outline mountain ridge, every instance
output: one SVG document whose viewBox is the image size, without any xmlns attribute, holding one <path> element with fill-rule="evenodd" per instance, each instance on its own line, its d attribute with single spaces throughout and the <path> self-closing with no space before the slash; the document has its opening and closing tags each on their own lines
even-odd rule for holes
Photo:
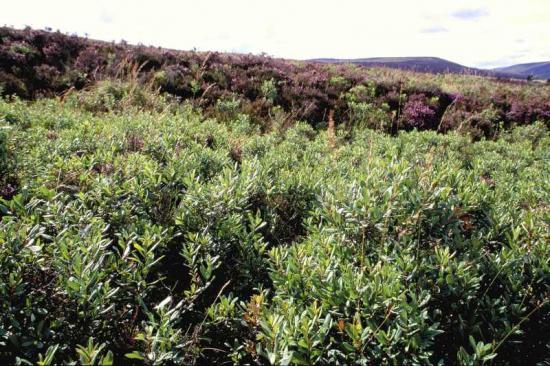
<svg viewBox="0 0 550 366">
<path fill-rule="evenodd" d="M 545 61 L 541 62 L 536 62 L 517 64 L 512 65 L 504 67 L 500 67 L 495 69 L 501 72 L 506 72 L 519 73 L 526 76 L 532 75 L 534 78 L 545 79 L 550 79 L 550 61 Z"/>
<path fill-rule="evenodd" d="M 328 58 L 318 58 L 307 60 L 309 61 L 325 63 L 350 63 L 370 67 L 386 67 L 432 73 L 450 73 L 474 75 L 498 77 L 504 78 L 525 79 L 530 76 L 539 79 L 545 79 L 550 78 L 550 61 L 533 63 L 512 65 L 504 67 L 489 69 L 485 69 L 465 66 L 439 57 L 420 56 L 418 57 L 379 57 L 350 59 Z"/>
</svg>

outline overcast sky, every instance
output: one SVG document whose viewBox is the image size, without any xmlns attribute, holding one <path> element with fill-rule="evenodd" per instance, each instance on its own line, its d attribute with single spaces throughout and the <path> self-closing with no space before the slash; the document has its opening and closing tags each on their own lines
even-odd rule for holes
<svg viewBox="0 0 550 366">
<path fill-rule="evenodd" d="M 50 28 L 109 41 L 123 39 L 129 42 L 179 49 L 188 49 L 262 53 L 280 57 L 299 59 L 326 57 L 349 58 L 388 56 L 437 56 L 470 66 L 485 67 L 504 66 L 510 64 L 550 60 L 550 0 L 339 0 L 333 1 L 315 0 L 199 0 L 195 1 L 179 0 L 91 0 L 1 0 L 0 24 L 18 27 Z"/>
</svg>

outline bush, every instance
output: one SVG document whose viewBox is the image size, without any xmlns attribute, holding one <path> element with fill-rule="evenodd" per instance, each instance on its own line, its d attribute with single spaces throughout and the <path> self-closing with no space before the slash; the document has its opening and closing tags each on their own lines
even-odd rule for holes
<svg viewBox="0 0 550 366">
<path fill-rule="evenodd" d="M 381 131 L 389 131 L 391 124 L 391 120 L 389 114 L 389 107 L 385 104 L 380 107 L 377 107 L 370 103 L 365 103 L 349 102 L 348 105 L 350 112 L 350 121 L 351 125 L 360 128 L 369 128 Z"/>
<path fill-rule="evenodd" d="M 237 116 L 241 103 L 242 102 L 238 99 L 234 97 L 230 99 L 219 99 L 216 104 L 216 109 L 218 117 L 223 121 L 228 121 L 233 119 Z"/>
<path fill-rule="evenodd" d="M 283 364 L 468 365 L 494 362 L 499 365 L 548 363 L 550 247 L 548 243 L 548 222 L 550 138 L 544 122 L 524 126 L 509 133 L 498 131 L 502 139 L 474 141 L 456 132 L 412 131 L 390 135 L 361 127 L 361 122 L 376 123 L 376 113 L 392 114 L 392 102 L 402 103 L 403 115 L 394 115 L 417 129 L 438 113 L 444 96 L 426 86 L 406 95 L 396 88 L 393 99 L 379 99 L 378 91 L 366 85 L 334 95 L 340 114 L 365 112 L 350 133 L 342 127 L 320 132 L 308 121 L 297 121 L 290 106 L 270 106 L 274 127 L 260 131 L 258 115 L 240 114 L 240 94 L 224 94 L 212 87 L 200 99 L 215 98 L 221 118 L 206 118 L 194 104 L 178 107 L 135 82 L 107 81 L 62 97 L 25 102 L 15 98 L 0 100 L 0 157 L 9 169 L 0 178 L 0 364 L 41 364 Z M 491 109 L 461 109 L 473 119 L 465 119 L 463 129 L 497 126 L 503 116 L 498 106 Z M 195 78 L 208 82 L 222 82 L 222 77 L 205 72 L 197 62 Z M 266 71 L 251 58 L 241 60 L 252 74 Z M 296 88 L 297 103 L 307 109 L 315 90 L 310 88 L 303 100 Z M 260 107 L 266 104 L 256 83 L 250 89 Z M 288 97 L 285 84 L 277 84 L 280 101 Z M 344 79 L 359 82 L 357 75 L 349 70 Z M 329 80 L 308 73 L 321 86 Z"/>
<path fill-rule="evenodd" d="M 543 122 L 537 121 L 533 125 L 525 126 L 520 126 L 509 131 L 502 136 L 504 140 L 510 143 L 520 143 L 525 142 L 529 143 L 534 147 L 538 146 L 538 145 L 544 138 L 548 137 L 550 132 L 548 128 Z"/>
<path fill-rule="evenodd" d="M 435 103 L 422 94 L 415 94 L 410 96 L 404 105 L 402 113 L 400 117 L 400 124 L 404 129 L 409 130 L 416 128 L 420 130 L 435 129 L 438 123 L 436 111 L 434 105 Z"/>
<path fill-rule="evenodd" d="M 126 82 L 105 80 L 100 82 L 93 87 L 83 92 L 70 94 L 67 98 L 68 102 L 86 111 L 94 113 L 121 112 L 129 108 L 135 108 L 143 110 L 161 110 L 167 107 L 166 99 L 143 86 L 130 82 Z"/>
<path fill-rule="evenodd" d="M 261 88 L 261 92 L 264 98 L 268 101 L 273 104 L 276 100 L 278 95 L 277 92 L 277 87 L 276 87 L 274 79 L 269 79 L 271 80 L 266 80 L 262 82 Z"/>
<path fill-rule="evenodd" d="M 470 134 L 474 140 L 478 140 L 484 137 L 487 138 L 495 137 L 501 128 L 499 125 L 500 119 L 497 111 L 492 108 L 488 108 L 478 113 L 473 114 L 467 121 Z"/>
</svg>

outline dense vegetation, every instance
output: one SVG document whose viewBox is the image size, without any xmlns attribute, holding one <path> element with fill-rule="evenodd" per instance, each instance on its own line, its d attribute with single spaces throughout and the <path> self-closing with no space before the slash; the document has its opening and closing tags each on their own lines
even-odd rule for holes
<svg viewBox="0 0 550 366">
<path fill-rule="evenodd" d="M 369 69 L 352 65 L 329 65 L 290 61 L 261 56 L 216 53 L 182 52 L 150 47 L 100 42 L 63 34 L 29 29 L 19 30 L 3 27 L 0 31 L 0 87 L 6 95 L 15 94 L 23 98 L 32 99 L 44 95 L 59 95 L 73 88 L 82 89 L 108 77 L 119 77 L 127 73 L 128 65 L 136 65 L 131 76 L 143 84 L 149 84 L 175 97 L 193 102 L 207 116 L 214 116 L 220 111 L 245 113 L 265 130 L 270 127 L 264 123 L 274 116 L 290 124 L 297 120 L 304 121 L 316 128 L 326 126 L 329 114 L 333 111 L 336 123 L 352 125 L 360 121 L 372 127 L 395 134 L 399 130 L 436 130 L 440 132 L 456 130 L 469 132 L 474 138 L 494 138 L 503 130 L 518 125 L 531 124 L 537 120 L 550 123 L 550 86 L 531 83 L 491 80 L 478 77 L 454 75 L 427 75 L 383 69 Z"/>
<path fill-rule="evenodd" d="M 183 103 L 169 94 L 157 93 L 140 83 L 136 67 L 129 80 L 106 81 L 56 97 L 27 102 L 16 97 L 0 98 L 0 362 L 45 365 L 73 362 L 81 364 L 204 364 L 519 365 L 550 364 L 550 261 L 549 228 L 550 136 L 543 121 L 497 133 L 500 139 L 471 142 L 471 137 L 457 132 L 414 131 L 389 134 L 367 128 L 384 129 L 386 110 L 377 104 L 382 95 L 369 83 L 354 87 L 330 103 L 350 103 L 353 123 L 337 123 L 324 130 L 310 120 L 299 122 L 274 106 L 285 98 L 309 97 L 308 92 L 293 94 L 272 79 L 261 82 L 262 97 L 255 100 L 271 106 L 265 119 L 240 105 L 244 94 L 235 94 L 237 99 L 213 99 L 200 109 L 200 95 Z M 409 95 L 401 115 L 421 123 L 438 123 L 428 100 L 445 97 L 425 92 Z M 502 84 L 530 101 L 535 89 Z M 495 107 L 479 113 L 502 116 Z M 266 58 L 256 71 L 276 62 Z M 348 85 L 348 75 L 331 81 Z M 361 101 L 364 93 L 374 98 L 372 104 Z"/>
<path fill-rule="evenodd" d="M 550 233 L 549 228 L 550 86 L 454 75 L 427 75 L 402 71 L 287 61 L 261 56 L 171 51 L 156 48 L 104 43 L 51 32 L 0 28 L 0 159 L 0 362 L 26 364 L 207 364 L 518 365 L 550 365 Z"/>
</svg>

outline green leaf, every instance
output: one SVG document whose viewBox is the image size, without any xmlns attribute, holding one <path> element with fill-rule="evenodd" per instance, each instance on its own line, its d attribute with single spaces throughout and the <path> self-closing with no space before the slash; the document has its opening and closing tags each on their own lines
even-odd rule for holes
<svg viewBox="0 0 550 366">
<path fill-rule="evenodd" d="M 124 354 L 126 355 L 124 356 L 129 359 L 144 360 L 144 358 L 140 352 L 138 351 L 132 351 L 134 352 Z"/>
</svg>

